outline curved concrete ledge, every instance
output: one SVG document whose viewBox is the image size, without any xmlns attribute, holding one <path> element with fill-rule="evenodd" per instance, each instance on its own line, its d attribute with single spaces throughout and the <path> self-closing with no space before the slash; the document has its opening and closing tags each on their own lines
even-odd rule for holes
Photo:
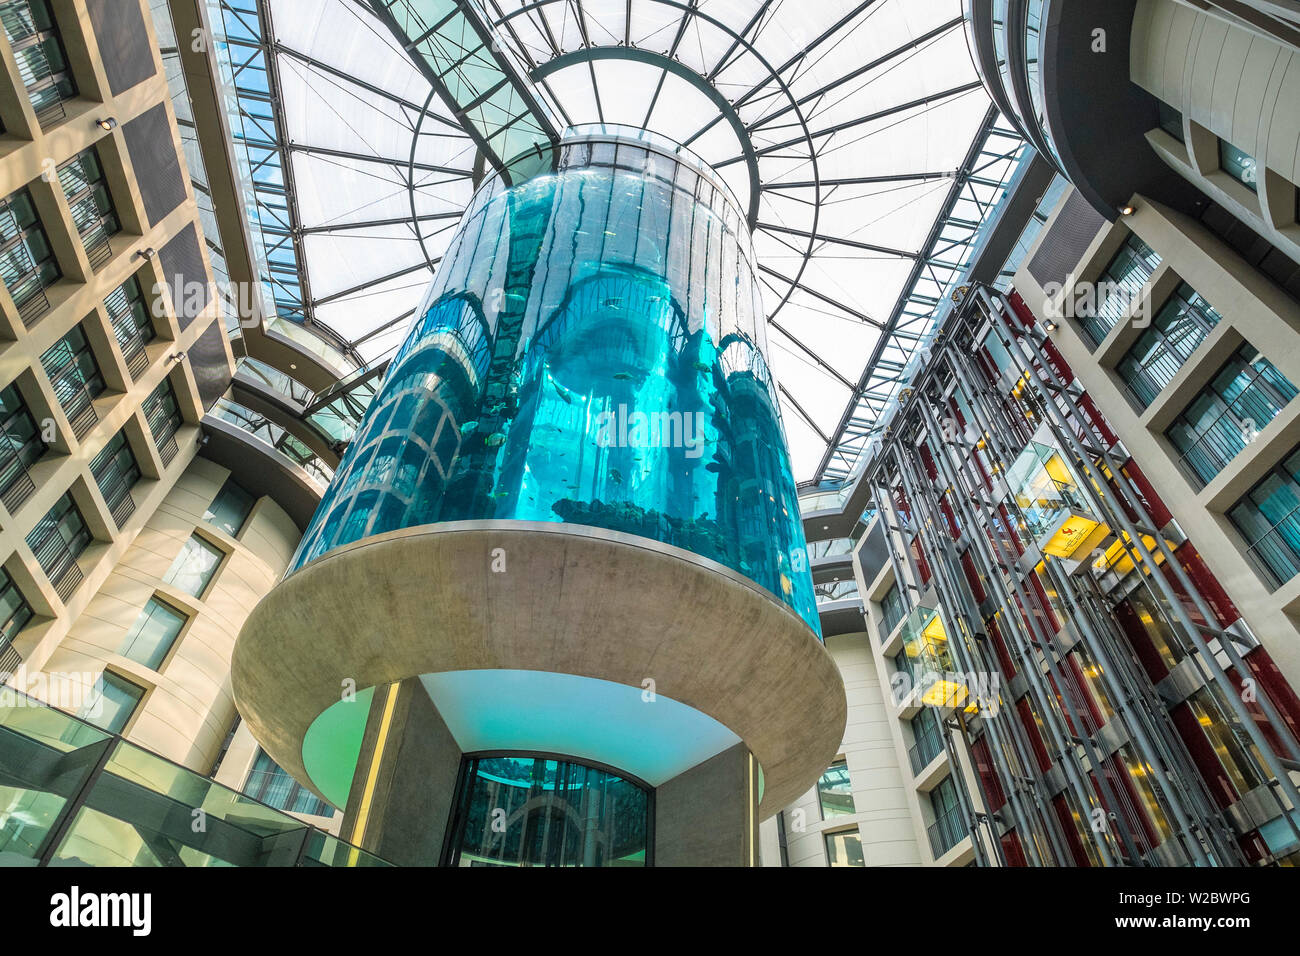
<svg viewBox="0 0 1300 956">
<path fill-rule="evenodd" d="M 232 680 L 237 707 L 271 757 L 302 782 L 309 782 L 302 760 L 302 738 L 317 715 L 338 701 L 345 678 L 360 689 L 426 673 L 497 668 L 549 671 L 603 679 L 638 687 L 652 677 L 657 692 L 712 716 L 742 739 L 762 766 L 766 786 L 760 812 L 768 817 L 812 786 L 838 752 L 846 720 L 845 690 L 831 657 L 799 617 L 760 587 L 715 562 L 644 538 L 568 524 L 515 521 L 475 521 L 407 529 L 362 540 L 315 560 L 278 585 L 251 613 L 233 653 Z M 504 549 L 506 572 L 493 573 L 493 550 Z"/>
</svg>

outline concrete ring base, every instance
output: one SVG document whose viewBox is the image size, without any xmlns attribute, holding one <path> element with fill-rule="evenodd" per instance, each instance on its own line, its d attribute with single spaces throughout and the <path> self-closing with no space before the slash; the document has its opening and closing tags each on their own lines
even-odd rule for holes
<svg viewBox="0 0 1300 956">
<path fill-rule="evenodd" d="M 842 681 L 831 658 L 800 617 L 760 587 L 714 561 L 645 538 L 569 524 L 517 521 L 474 521 L 425 526 L 371 537 L 326 554 L 283 581 L 255 607 L 241 633 L 232 658 L 232 681 L 237 708 L 269 755 L 296 778 L 309 784 L 301 753 L 304 736 L 316 717 L 339 700 L 343 680 L 352 679 L 358 690 L 426 673 L 497 668 L 548 671 L 602 679 L 640 688 L 651 677 L 658 693 L 708 714 L 740 737 L 758 760 L 766 783 L 759 815 L 770 816 L 810 788 L 838 753 L 848 713 Z M 494 549 L 504 549 L 506 572 L 492 571 Z"/>
</svg>

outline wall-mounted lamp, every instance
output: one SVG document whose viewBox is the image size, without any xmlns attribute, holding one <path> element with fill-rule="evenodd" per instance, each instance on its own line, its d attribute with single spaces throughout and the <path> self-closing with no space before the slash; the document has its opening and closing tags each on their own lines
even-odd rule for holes
<svg viewBox="0 0 1300 956">
<path fill-rule="evenodd" d="M 1120 208 L 1119 212 L 1123 216 L 1127 217 L 1133 215 L 1137 209 L 1132 205 L 1127 205 Z"/>
<path fill-rule="evenodd" d="M 177 363 L 181 362 L 186 358 L 185 353 L 181 352 L 177 352 L 170 356 L 170 361 Z"/>
<path fill-rule="evenodd" d="M 155 254 L 155 250 L 151 247 L 147 247 L 137 251 L 135 255 L 145 260 L 151 260 Z"/>
<path fill-rule="evenodd" d="M 110 131 L 118 127 L 118 121 L 113 117 L 106 117 L 96 121 L 97 126 L 106 131 Z"/>
<path fill-rule="evenodd" d="M 1044 330 L 1049 333 L 1054 332 L 1057 328 L 1057 324 L 1052 321 L 1048 320 L 1044 322 Z"/>
</svg>

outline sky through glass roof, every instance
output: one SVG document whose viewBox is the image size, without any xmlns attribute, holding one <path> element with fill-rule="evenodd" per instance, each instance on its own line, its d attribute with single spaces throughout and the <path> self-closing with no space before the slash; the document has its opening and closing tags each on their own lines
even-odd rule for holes
<svg viewBox="0 0 1300 956">
<path fill-rule="evenodd" d="M 559 127 L 604 121 L 647 128 L 685 145 L 715 168 L 750 211 L 770 325 L 771 361 L 780 383 L 785 424 L 799 481 L 847 479 L 938 304 L 969 258 L 970 245 L 1014 170 L 1022 143 L 991 109 L 968 54 L 957 0 L 477 0 L 476 8 Z M 385 25 L 363 0 L 212 0 L 213 18 L 223 23 L 241 109 L 266 112 L 233 127 L 267 182 L 257 202 L 280 317 L 317 326 L 365 362 L 393 352 L 472 192 L 479 149 Z"/>
</svg>

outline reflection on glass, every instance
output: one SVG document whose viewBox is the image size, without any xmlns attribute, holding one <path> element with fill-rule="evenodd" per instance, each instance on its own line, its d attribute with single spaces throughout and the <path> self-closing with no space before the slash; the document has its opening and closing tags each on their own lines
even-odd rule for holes
<svg viewBox="0 0 1300 956">
<path fill-rule="evenodd" d="M 654 539 L 719 562 L 760 584 L 819 628 L 803 534 L 774 382 L 766 361 L 766 340 L 748 230 L 732 199 L 709 175 L 641 143 L 599 138 L 568 141 L 559 171 L 506 191 L 496 179 L 477 192 L 377 396 L 373 399 L 294 558 L 292 570 L 346 543 L 397 529 L 445 521 L 495 519 L 566 522 Z"/>
<path fill-rule="evenodd" d="M 163 579 L 165 583 L 171 584 L 186 593 L 196 597 L 203 594 L 221 562 L 224 556 L 224 552 L 198 535 L 192 535 L 186 542 Z"/>
<path fill-rule="evenodd" d="M 844 815 L 854 814 L 855 810 L 851 784 L 846 761 L 840 760 L 831 765 L 819 779 L 817 787 L 821 811 L 823 819 Z"/>
<path fill-rule="evenodd" d="M 831 867 L 865 867 L 865 863 L 859 831 L 855 829 L 848 831 L 843 831 L 825 835 L 825 839 L 828 862 Z"/>
<path fill-rule="evenodd" d="M 451 864 L 461 866 L 560 866 L 583 867 L 646 865 L 649 794 L 635 783 L 604 770 L 571 761 L 533 757 L 468 757 L 456 817 L 458 834 Z"/>
<path fill-rule="evenodd" d="M 78 715 L 87 721 L 111 733 L 119 733 L 125 728 L 145 692 L 143 688 L 110 671 L 104 671 Z"/>
<path fill-rule="evenodd" d="M 151 598 L 127 634 L 118 653 L 157 671 L 163 662 L 187 620 L 186 615 L 160 599 Z"/>
</svg>

